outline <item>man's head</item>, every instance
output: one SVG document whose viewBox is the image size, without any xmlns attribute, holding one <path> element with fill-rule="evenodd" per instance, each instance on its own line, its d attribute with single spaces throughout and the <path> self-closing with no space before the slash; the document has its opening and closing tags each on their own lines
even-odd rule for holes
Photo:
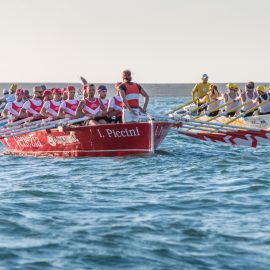
<svg viewBox="0 0 270 270">
<path fill-rule="evenodd" d="M 267 87 L 263 86 L 264 85 L 260 85 L 256 87 L 256 89 L 259 95 L 262 95 L 267 93 L 268 91 Z"/>
<path fill-rule="evenodd" d="M 107 87 L 103 85 L 99 85 L 101 86 L 98 86 L 98 89 L 99 97 L 103 99 L 106 98 L 107 92 Z"/>
<path fill-rule="evenodd" d="M 233 83 L 228 83 L 226 86 L 227 90 L 229 91 L 233 91 L 237 92 L 239 90 L 235 87 L 237 86 Z"/>
<path fill-rule="evenodd" d="M 132 77 L 131 72 L 130 70 L 125 70 L 122 72 L 122 76 L 123 82 L 131 82 L 132 81 Z"/>
<path fill-rule="evenodd" d="M 68 93 L 67 88 L 62 88 L 61 91 L 62 99 L 65 100 L 68 98 Z"/>
<path fill-rule="evenodd" d="M 23 98 L 24 94 L 24 93 L 23 89 L 17 89 L 15 93 L 15 97 L 17 102 L 21 102 Z"/>
<path fill-rule="evenodd" d="M 254 82 L 253 81 L 249 81 L 245 86 L 245 90 L 248 91 L 253 91 L 255 86 Z"/>
<path fill-rule="evenodd" d="M 4 88 L 6 89 L 3 89 L 3 95 L 8 95 L 9 93 L 8 89 Z"/>
<path fill-rule="evenodd" d="M 42 90 L 41 86 L 35 86 L 33 89 L 33 94 L 35 99 L 41 99 L 42 97 L 43 90 Z"/>
<path fill-rule="evenodd" d="M 52 95 L 52 91 L 48 89 L 47 89 L 43 92 L 42 96 L 44 101 L 51 100 L 52 100 L 53 96 Z"/>
<path fill-rule="evenodd" d="M 73 86 L 69 86 L 67 87 L 68 95 L 68 99 L 74 99 L 75 97 L 75 87 Z"/>
<path fill-rule="evenodd" d="M 83 92 L 85 97 L 92 98 L 94 98 L 95 94 L 95 85 L 93 84 L 86 84 L 88 85 L 84 85 Z"/>
<path fill-rule="evenodd" d="M 58 88 L 54 88 L 52 89 L 53 99 L 56 101 L 60 101 L 61 99 L 61 90 Z"/>
<path fill-rule="evenodd" d="M 202 81 L 203 83 L 207 83 L 208 81 L 208 75 L 207 74 L 203 74 L 201 80 L 202 78 Z"/>
<path fill-rule="evenodd" d="M 11 85 L 9 89 L 9 93 L 11 94 L 14 94 L 17 88 L 17 84 L 15 83 Z"/>
</svg>

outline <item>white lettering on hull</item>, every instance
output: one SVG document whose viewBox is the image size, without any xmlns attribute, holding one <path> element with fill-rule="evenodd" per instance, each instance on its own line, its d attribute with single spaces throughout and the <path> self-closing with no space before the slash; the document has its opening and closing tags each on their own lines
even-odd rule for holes
<svg viewBox="0 0 270 270">
<path fill-rule="evenodd" d="M 105 129 L 105 132 L 103 132 L 99 129 L 97 129 L 98 134 L 100 137 L 101 138 L 107 137 L 110 138 L 117 138 L 134 137 L 139 137 L 140 135 L 139 128 L 137 127 L 130 129 L 127 128 L 119 130 L 116 130 L 112 128 Z"/>
<path fill-rule="evenodd" d="M 14 139 L 19 147 L 32 147 L 37 148 L 42 147 L 42 143 L 40 141 L 38 137 L 26 136 L 22 137 L 14 137 Z"/>
</svg>

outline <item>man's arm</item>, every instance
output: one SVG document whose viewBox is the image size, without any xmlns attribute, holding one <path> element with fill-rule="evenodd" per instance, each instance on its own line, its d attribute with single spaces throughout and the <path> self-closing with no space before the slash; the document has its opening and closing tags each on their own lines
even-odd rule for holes
<svg viewBox="0 0 270 270">
<path fill-rule="evenodd" d="M 146 113 L 146 111 L 149 101 L 149 96 L 143 88 L 142 88 L 140 92 L 141 94 L 144 98 L 144 105 L 142 111 L 144 113 Z"/>
<path fill-rule="evenodd" d="M 65 118 L 64 109 L 65 111 L 65 102 L 62 102 L 59 109 L 57 117 L 62 119 Z"/>
<path fill-rule="evenodd" d="M 131 108 L 126 99 L 126 95 L 124 90 L 120 89 L 120 94 L 122 98 L 124 104 L 127 109 L 131 112 L 133 112 L 132 108 Z"/>
<path fill-rule="evenodd" d="M 198 85 L 196 84 L 192 90 L 192 99 L 194 102 L 195 104 L 197 102 L 198 96 L 197 98 L 198 89 Z"/>
<path fill-rule="evenodd" d="M 79 118 L 85 115 L 84 114 L 82 111 L 85 105 L 85 101 L 83 100 L 82 99 L 79 103 L 79 104 L 76 111 L 76 117 Z"/>
</svg>

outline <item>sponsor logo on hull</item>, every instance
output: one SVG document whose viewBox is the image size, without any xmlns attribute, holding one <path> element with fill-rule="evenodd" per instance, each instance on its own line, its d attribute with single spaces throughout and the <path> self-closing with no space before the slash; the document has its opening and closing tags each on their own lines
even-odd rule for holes
<svg viewBox="0 0 270 270">
<path fill-rule="evenodd" d="M 51 146 L 62 145 L 72 144 L 79 143 L 79 141 L 74 134 L 70 134 L 70 135 L 61 136 L 57 136 L 49 135 L 47 137 L 48 142 Z"/>
<path fill-rule="evenodd" d="M 16 142 L 19 147 L 29 147 L 38 148 L 43 146 L 43 145 L 40 141 L 38 137 L 32 136 L 25 136 L 21 137 L 14 137 L 15 142 Z"/>
</svg>

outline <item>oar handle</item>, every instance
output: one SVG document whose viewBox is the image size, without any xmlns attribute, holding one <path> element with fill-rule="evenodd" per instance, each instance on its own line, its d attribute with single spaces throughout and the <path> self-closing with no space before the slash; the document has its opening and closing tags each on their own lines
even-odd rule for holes
<svg viewBox="0 0 270 270">
<path fill-rule="evenodd" d="M 190 101 L 178 107 L 167 113 L 165 114 L 168 115 L 175 112 L 176 111 L 182 109 L 182 108 L 191 104 L 194 103 L 193 100 Z"/>
<path fill-rule="evenodd" d="M 270 100 L 265 100 L 267 101 L 264 101 L 248 110 L 241 115 L 240 115 L 233 119 L 227 122 L 226 124 L 229 124 L 235 121 L 243 116 L 247 115 L 248 113 L 252 112 L 258 108 L 259 107 L 269 102 Z M 251 100 L 249 103 L 252 102 Z"/>
<path fill-rule="evenodd" d="M 214 117 L 208 120 L 208 122 L 210 122 L 214 120 L 215 119 L 216 119 L 221 116 L 226 115 L 229 113 L 237 111 L 237 110 L 246 105 L 247 105 L 253 101 L 249 101 L 249 102 L 244 103 L 237 106 L 229 110 Z M 234 102 L 233 100 L 232 102 Z"/>
</svg>

